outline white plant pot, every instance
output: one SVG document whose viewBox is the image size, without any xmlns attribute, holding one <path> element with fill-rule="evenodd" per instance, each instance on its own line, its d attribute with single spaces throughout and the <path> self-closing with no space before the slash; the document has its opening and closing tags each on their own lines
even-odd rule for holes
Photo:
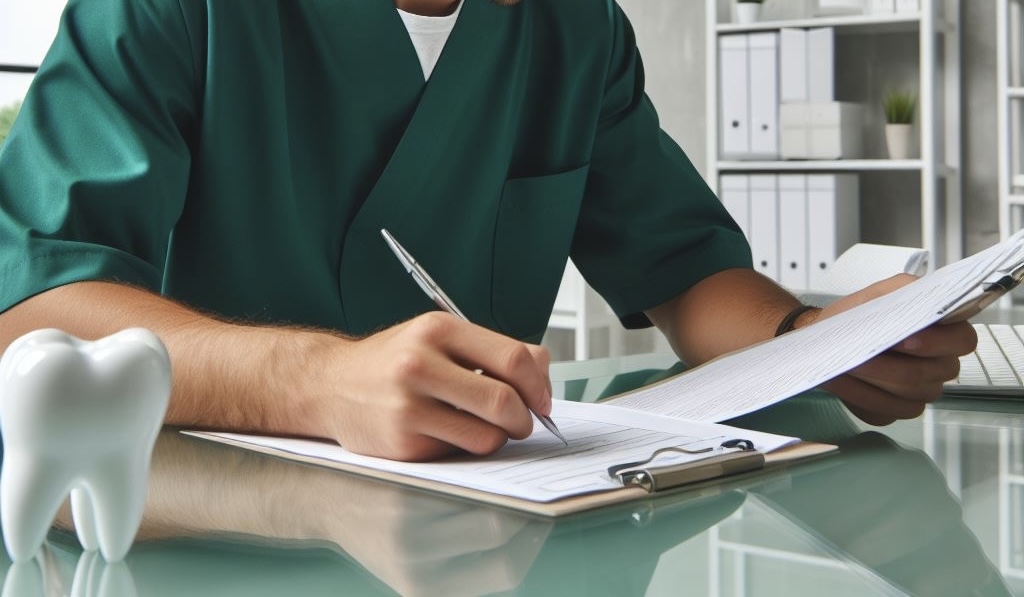
<svg viewBox="0 0 1024 597">
<path fill-rule="evenodd" d="M 890 159 L 910 159 L 912 150 L 912 124 L 885 124 L 885 130 L 886 142 Z"/>
<path fill-rule="evenodd" d="M 758 22 L 760 13 L 761 5 L 760 3 L 745 2 L 737 2 L 735 6 L 735 12 L 736 22 L 740 24 L 750 24 Z"/>
</svg>

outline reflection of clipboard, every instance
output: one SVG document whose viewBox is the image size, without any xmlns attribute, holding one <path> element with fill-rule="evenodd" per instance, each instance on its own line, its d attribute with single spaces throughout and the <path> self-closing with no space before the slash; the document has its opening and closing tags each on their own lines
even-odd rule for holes
<svg viewBox="0 0 1024 597">
<path fill-rule="evenodd" d="M 619 468 L 621 488 L 569 496 L 555 501 L 539 502 L 453 484 L 305 454 L 247 441 L 244 436 L 204 432 L 186 431 L 186 434 L 287 459 L 362 475 L 403 485 L 544 516 L 559 516 L 627 502 L 651 496 L 689 490 L 710 485 L 730 476 L 762 470 L 766 471 L 787 463 L 828 453 L 836 449 L 833 445 L 803 442 L 764 454 L 755 450 L 734 446 L 716 449 L 706 457 L 688 462 L 661 466 L 647 466 L 648 462 L 623 463 Z M 654 481 L 650 483 L 642 482 L 641 475 Z"/>
</svg>

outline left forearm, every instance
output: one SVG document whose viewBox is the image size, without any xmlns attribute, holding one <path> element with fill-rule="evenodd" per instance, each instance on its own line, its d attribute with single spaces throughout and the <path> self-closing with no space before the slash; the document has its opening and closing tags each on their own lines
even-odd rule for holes
<svg viewBox="0 0 1024 597">
<path fill-rule="evenodd" d="M 794 296 L 770 280 L 752 270 L 729 269 L 708 277 L 681 295 L 647 311 L 647 315 L 666 336 L 673 348 L 683 361 L 692 366 L 700 364 L 721 355 L 772 338 L 785 315 L 800 304 Z M 817 317 L 817 312 L 808 312 L 797 318 L 795 328 L 805 324 Z"/>
</svg>

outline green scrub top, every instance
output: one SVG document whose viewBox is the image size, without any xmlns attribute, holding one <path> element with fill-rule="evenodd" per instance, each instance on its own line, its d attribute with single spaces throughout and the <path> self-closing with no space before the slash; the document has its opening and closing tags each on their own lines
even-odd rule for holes
<svg viewBox="0 0 1024 597">
<path fill-rule="evenodd" d="M 526 0 L 514 6 L 467 0 L 428 83 L 392 0 L 70 0 L 58 31 L 0 156 L 0 311 L 54 286 L 82 280 L 115 280 L 150 288 L 206 312 L 248 321 L 320 326 L 362 335 L 435 308 L 394 258 L 378 231 L 386 227 L 419 260 L 472 321 L 524 340 L 538 341 L 546 326 L 568 256 L 629 327 L 650 325 L 641 311 L 670 299 L 706 276 L 729 267 L 750 267 L 750 250 L 741 233 L 678 146 L 663 132 L 643 86 L 642 64 L 628 20 L 609 0 Z"/>
</svg>

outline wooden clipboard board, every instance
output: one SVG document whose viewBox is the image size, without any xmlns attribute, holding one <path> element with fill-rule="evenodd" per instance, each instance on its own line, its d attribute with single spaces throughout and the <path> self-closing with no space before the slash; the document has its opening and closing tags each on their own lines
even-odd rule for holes
<svg viewBox="0 0 1024 597">
<path fill-rule="evenodd" d="M 666 481 L 659 483 L 651 490 L 640 485 L 626 486 L 616 489 L 572 496 L 549 502 L 539 502 L 417 477 L 297 453 L 200 431 L 181 431 L 186 435 L 261 453 L 280 458 L 364 476 L 458 498 L 548 517 L 557 517 L 647 498 L 710 487 L 726 479 L 740 479 L 739 474 L 752 480 L 788 464 L 824 455 L 836 450 L 834 445 L 808 442 L 802 442 L 765 454 L 755 451 L 747 451 L 746 457 L 748 466 L 732 467 L 711 458 L 694 461 L 687 466 L 651 467 L 647 471 L 654 476 L 668 475 L 680 479 L 675 482 Z M 687 468 L 691 474 L 679 476 L 680 468 Z"/>
</svg>

